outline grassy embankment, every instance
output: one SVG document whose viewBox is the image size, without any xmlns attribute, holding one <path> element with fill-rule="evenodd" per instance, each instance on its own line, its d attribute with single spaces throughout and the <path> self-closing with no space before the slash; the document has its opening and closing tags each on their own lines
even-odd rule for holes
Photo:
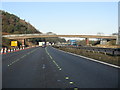
<svg viewBox="0 0 120 90">
<path fill-rule="evenodd" d="M 94 52 L 81 49 L 72 48 L 58 47 L 54 46 L 55 48 L 65 51 L 73 53 L 87 57 L 95 59 L 101 61 L 105 62 L 116 65 L 120 66 L 120 64 L 117 62 L 120 62 L 120 59 L 119 61 L 120 57 L 120 56 L 116 56 L 108 55 L 106 53 L 106 55 L 102 53 Z"/>
</svg>

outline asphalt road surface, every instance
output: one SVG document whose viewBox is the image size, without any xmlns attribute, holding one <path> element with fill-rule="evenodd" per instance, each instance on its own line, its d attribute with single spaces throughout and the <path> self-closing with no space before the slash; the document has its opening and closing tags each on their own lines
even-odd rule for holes
<svg viewBox="0 0 120 90">
<path fill-rule="evenodd" d="M 117 88 L 118 86 L 118 69 L 113 67 L 102 64 L 83 58 L 78 57 L 58 50 L 51 47 L 41 48 L 43 47 L 37 47 L 29 49 L 28 49 L 16 52 L 10 53 L 3 55 L 2 56 L 2 74 L 2 84 L 3 88 Z"/>
</svg>

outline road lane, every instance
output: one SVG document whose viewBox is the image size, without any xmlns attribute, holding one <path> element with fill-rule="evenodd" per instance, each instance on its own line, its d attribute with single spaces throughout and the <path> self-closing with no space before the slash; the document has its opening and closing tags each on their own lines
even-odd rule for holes
<svg viewBox="0 0 120 90">
<path fill-rule="evenodd" d="M 41 47 L 39 48 L 34 48 L 32 49 L 28 52 L 25 51 L 23 55 L 25 55 L 30 52 L 34 50 L 35 51 L 22 58 L 21 59 L 20 61 L 8 67 L 8 65 L 6 68 L 6 61 L 8 64 L 7 60 L 2 59 L 4 60 L 3 65 L 3 88 L 60 88 L 71 87 L 68 82 L 64 79 L 64 77 L 61 73 L 51 61 L 45 50 L 45 48 L 41 48 Z M 11 61 L 13 60 L 9 59 L 7 59 Z M 5 55 L 2 57 L 5 58 Z M 20 57 L 15 57 L 18 58 Z M 43 68 L 44 65 L 44 70 Z"/>
<path fill-rule="evenodd" d="M 44 48 L 38 47 L 30 49 L 20 51 L 17 53 L 10 54 L 3 55 L 3 88 L 75 88 L 73 87 L 82 88 L 117 88 L 118 86 L 118 69 L 105 65 L 98 63 L 82 58 L 66 53 L 62 52 L 51 47 Z M 18 59 L 20 59 L 19 60 L 11 65 L 10 64 L 16 60 Z"/>
<path fill-rule="evenodd" d="M 17 52 L 13 52 L 5 54 L 2 55 L 3 71 L 7 71 L 4 69 L 7 69 L 8 66 L 11 66 L 9 65 L 14 63 L 12 62 L 19 62 L 17 61 L 21 60 L 21 58 L 22 58 L 26 55 L 28 54 L 26 53 L 30 53 L 36 48 L 29 48 L 31 49 L 22 50 Z"/>
<path fill-rule="evenodd" d="M 114 88 L 118 87 L 118 70 L 119 69 L 115 68 L 102 64 L 82 58 L 66 53 L 59 51 L 50 47 L 48 48 L 47 49 L 49 53 L 50 53 L 52 57 L 58 64 L 62 69 L 62 72 L 69 76 L 75 83 L 77 87 L 82 88 Z"/>
</svg>

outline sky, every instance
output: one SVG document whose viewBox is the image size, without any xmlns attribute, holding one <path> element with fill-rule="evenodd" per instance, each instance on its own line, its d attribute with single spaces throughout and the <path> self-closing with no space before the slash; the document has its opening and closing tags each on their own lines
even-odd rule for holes
<svg viewBox="0 0 120 90">
<path fill-rule="evenodd" d="M 118 2 L 2 2 L 2 10 L 6 11 L 12 14 L 14 14 L 32 24 L 35 28 L 44 33 L 49 32 L 53 32 L 57 34 L 85 34 L 94 35 L 100 32 L 106 35 L 110 35 L 110 34 L 118 32 Z"/>
</svg>

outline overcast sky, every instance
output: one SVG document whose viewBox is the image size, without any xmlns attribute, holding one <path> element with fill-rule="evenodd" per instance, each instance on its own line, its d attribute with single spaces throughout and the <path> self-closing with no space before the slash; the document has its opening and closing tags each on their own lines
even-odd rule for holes
<svg viewBox="0 0 120 90">
<path fill-rule="evenodd" d="M 57 34 L 96 34 L 99 32 L 101 32 L 108 35 L 114 33 L 118 31 L 118 3 L 116 2 L 3 2 L 2 5 L 2 10 L 4 10 L 8 12 L 16 15 L 22 19 L 24 19 L 28 22 L 30 22 L 35 28 L 44 33 L 49 32 L 53 32 Z"/>
</svg>

